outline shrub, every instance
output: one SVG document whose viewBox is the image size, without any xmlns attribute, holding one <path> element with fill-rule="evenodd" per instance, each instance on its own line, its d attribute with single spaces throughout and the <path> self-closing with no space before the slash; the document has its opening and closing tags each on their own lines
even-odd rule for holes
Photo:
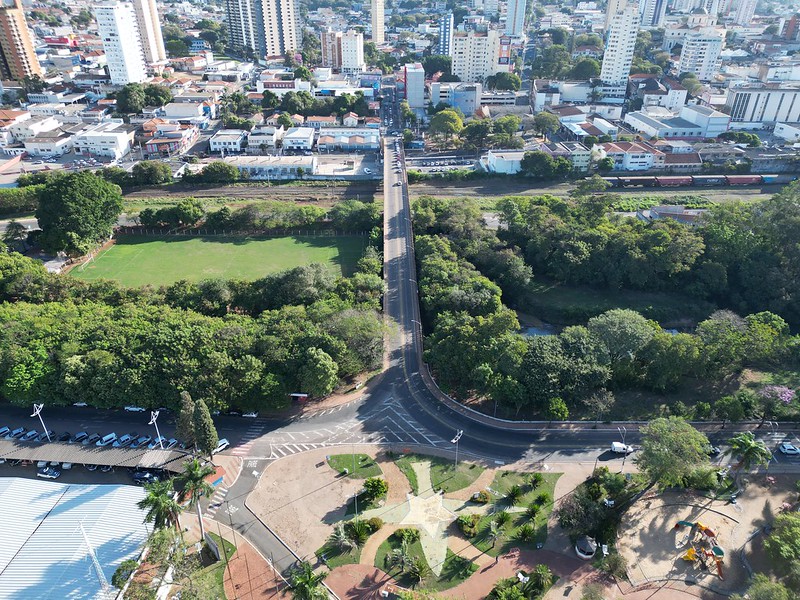
<svg viewBox="0 0 800 600">
<path fill-rule="evenodd" d="M 419 530 L 415 528 L 410 527 L 408 528 L 403 528 L 397 529 L 393 535 L 398 539 L 404 541 L 409 544 L 412 544 L 420 539 L 420 534 Z"/>
<path fill-rule="evenodd" d="M 582 589 L 582 594 L 579 600 L 604 600 L 603 589 L 601 585 L 592 583 L 592 584 L 585 585 Z"/>
<path fill-rule="evenodd" d="M 536 534 L 535 528 L 530 524 L 526 523 L 519 528 L 516 533 L 516 536 L 520 541 L 528 543 L 532 542 L 535 538 Z"/>
<path fill-rule="evenodd" d="M 383 496 L 388 492 L 388 484 L 384 479 L 376 477 L 365 479 L 364 486 L 364 493 L 363 493 L 365 500 L 370 501 L 374 500 Z"/>
<path fill-rule="evenodd" d="M 506 526 L 511 520 L 511 515 L 506 511 L 500 511 L 495 515 L 494 519 L 498 527 L 502 528 Z"/>
<path fill-rule="evenodd" d="M 537 472 L 530 475 L 529 480 L 529 485 L 532 490 L 537 489 L 543 483 L 544 479 L 543 475 Z"/>
<path fill-rule="evenodd" d="M 539 493 L 541 494 L 537 495 L 534 501 L 541 506 L 543 506 L 551 502 L 551 498 L 549 494 L 547 493 Z"/>
<path fill-rule="evenodd" d="M 504 501 L 510 506 L 516 506 L 519 502 L 523 494 L 521 486 L 517 485 L 513 485 L 508 491 L 504 497 Z"/>
<path fill-rule="evenodd" d="M 713 468 L 700 468 L 691 472 L 684 480 L 684 485 L 688 488 L 699 490 L 712 490 L 717 488 L 719 481 L 717 474 L 717 469 Z"/>
<path fill-rule="evenodd" d="M 378 517 L 373 517 L 365 521 L 370 529 L 371 533 L 374 533 L 381 529 L 384 524 L 383 520 Z"/>
<path fill-rule="evenodd" d="M 480 521 L 480 515 L 474 514 L 469 515 L 463 515 L 459 516 L 456 522 L 458 527 L 465 536 L 472 537 L 476 536 L 478 532 L 478 525 Z"/>
<path fill-rule="evenodd" d="M 537 503 L 533 502 L 526 508 L 525 513 L 526 518 L 530 520 L 534 520 L 541 510 L 541 506 Z"/>
<path fill-rule="evenodd" d="M 601 569 L 618 578 L 622 578 L 626 576 L 627 566 L 627 561 L 622 555 L 617 552 L 612 552 L 609 556 L 605 557 L 600 566 Z"/>
<path fill-rule="evenodd" d="M 486 504 L 491 501 L 491 497 L 487 491 L 482 490 L 472 495 L 474 496 L 470 499 L 474 502 L 480 504 Z"/>
</svg>

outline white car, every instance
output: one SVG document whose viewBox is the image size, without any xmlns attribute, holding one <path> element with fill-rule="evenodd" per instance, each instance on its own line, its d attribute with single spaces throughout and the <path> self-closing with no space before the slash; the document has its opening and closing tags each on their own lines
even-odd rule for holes
<svg viewBox="0 0 800 600">
<path fill-rule="evenodd" d="M 75 407 L 86 407 L 89 405 L 85 402 L 77 402 L 72 404 Z"/>
<path fill-rule="evenodd" d="M 789 455 L 793 456 L 800 455 L 800 451 L 797 447 L 790 443 L 785 442 L 780 444 L 779 450 L 782 454 Z"/>
<path fill-rule="evenodd" d="M 251 411 L 249 412 L 243 413 L 242 417 L 249 418 L 257 418 L 259 414 L 257 411 Z"/>
<path fill-rule="evenodd" d="M 364 169 L 364 173 L 368 175 L 372 173 L 372 171 L 370 169 L 366 168 Z"/>
<path fill-rule="evenodd" d="M 212 452 L 212 454 L 215 454 L 221 452 L 229 447 L 230 445 L 229 441 L 224 438 L 219 440 L 217 445 L 216 447 Z"/>
<path fill-rule="evenodd" d="M 612 442 L 611 447 L 611 452 L 619 454 L 629 454 L 634 451 L 633 447 L 620 442 Z"/>
<path fill-rule="evenodd" d="M 124 410 L 128 412 L 143 412 L 147 409 L 141 407 L 130 405 L 131 406 L 126 406 L 125 405 Z"/>
</svg>

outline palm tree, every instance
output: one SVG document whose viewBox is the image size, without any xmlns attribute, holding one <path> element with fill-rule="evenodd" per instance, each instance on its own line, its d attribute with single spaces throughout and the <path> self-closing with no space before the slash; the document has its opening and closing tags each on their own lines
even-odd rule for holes
<svg viewBox="0 0 800 600">
<path fill-rule="evenodd" d="M 388 567 L 398 567 L 401 572 L 406 572 L 410 567 L 413 557 L 410 551 L 410 545 L 406 539 L 402 539 L 400 548 L 394 548 L 388 556 L 387 554 Z"/>
<path fill-rule="evenodd" d="M 146 511 L 145 517 L 145 521 L 153 523 L 154 529 L 160 529 L 173 524 L 180 530 L 178 523 L 178 516 L 181 511 L 181 507 L 175 498 L 173 479 L 145 484 L 147 495 L 136 504 L 139 508 Z"/>
<path fill-rule="evenodd" d="M 523 592 L 530 597 L 536 594 L 540 594 L 546 590 L 553 583 L 553 576 L 552 572 L 547 565 L 539 564 L 532 573 L 529 574 L 529 580 L 523 586 Z"/>
<path fill-rule="evenodd" d="M 196 458 L 184 464 L 184 470 L 178 478 L 184 488 L 181 496 L 182 500 L 188 499 L 188 506 L 191 508 L 196 508 L 200 529 L 201 539 L 205 539 L 205 532 L 200 505 L 201 498 L 211 496 L 214 492 L 214 487 L 205 480 L 207 476 L 214 473 L 215 469 L 208 465 L 204 465 Z"/>
<path fill-rule="evenodd" d="M 734 436 L 730 441 L 730 452 L 732 456 L 739 456 L 740 460 L 737 464 L 737 471 L 743 467 L 749 470 L 752 466 L 767 465 L 772 458 L 772 454 L 766 446 L 763 441 L 757 440 L 752 432 L 743 432 Z"/>
<path fill-rule="evenodd" d="M 489 525 L 489 529 L 487 533 L 487 539 L 492 543 L 491 547 L 494 548 L 497 542 L 502 539 L 503 535 L 504 535 L 502 529 L 497 525 L 496 521 L 491 521 Z"/>
<path fill-rule="evenodd" d="M 423 582 L 430 574 L 431 570 L 424 558 L 420 556 L 413 556 L 405 572 L 412 580 L 415 584 Z"/>
<path fill-rule="evenodd" d="M 370 529 L 368 525 L 365 521 L 359 519 L 351 522 L 346 525 L 345 529 L 349 539 L 353 546 L 358 548 L 363 547 L 370 535 Z"/>
<path fill-rule="evenodd" d="M 292 597 L 296 600 L 327 600 L 328 594 L 322 583 L 329 573 L 325 572 L 315 573 L 310 563 L 303 561 L 290 575 L 289 586 L 292 591 Z"/>
<path fill-rule="evenodd" d="M 330 543 L 336 547 L 341 551 L 350 553 L 354 550 L 355 546 L 345 530 L 344 523 L 338 523 L 335 527 L 330 537 Z"/>
<path fill-rule="evenodd" d="M 505 502 L 509 505 L 514 506 L 518 504 L 523 494 L 523 491 L 520 485 L 515 484 L 509 489 L 504 498 Z"/>
</svg>

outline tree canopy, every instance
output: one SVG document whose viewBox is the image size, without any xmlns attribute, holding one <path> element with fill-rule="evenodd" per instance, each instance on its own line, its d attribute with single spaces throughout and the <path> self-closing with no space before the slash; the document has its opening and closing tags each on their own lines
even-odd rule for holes
<svg viewBox="0 0 800 600">
<path fill-rule="evenodd" d="M 642 438 L 641 450 L 636 458 L 637 464 L 650 478 L 653 483 L 658 483 L 664 486 L 682 485 L 688 476 L 708 462 L 707 451 L 710 445 L 706 436 L 698 431 L 682 418 L 676 417 L 655 419 L 641 428 Z"/>
</svg>

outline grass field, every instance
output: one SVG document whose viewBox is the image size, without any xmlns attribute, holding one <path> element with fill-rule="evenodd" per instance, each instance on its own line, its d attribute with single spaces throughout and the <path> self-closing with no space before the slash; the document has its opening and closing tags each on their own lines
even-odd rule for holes
<svg viewBox="0 0 800 600">
<path fill-rule="evenodd" d="M 377 477 L 381 475 L 382 471 L 372 458 L 364 454 L 343 454 L 341 455 L 333 455 L 328 458 L 328 463 L 330 467 L 340 473 L 347 469 L 349 470 L 348 477 L 356 479 L 366 479 L 372 477 Z"/>
<path fill-rule="evenodd" d="M 366 238 L 345 236 L 295 236 L 275 238 L 144 236 L 120 236 L 114 245 L 100 254 L 85 267 L 77 267 L 69 272 L 73 276 L 84 280 L 111 279 L 132 287 L 147 285 L 166 285 L 182 279 L 194 281 L 216 277 L 252 280 L 276 272 L 316 262 L 326 264 L 337 274 L 351 275 L 365 247 Z"/>
</svg>

